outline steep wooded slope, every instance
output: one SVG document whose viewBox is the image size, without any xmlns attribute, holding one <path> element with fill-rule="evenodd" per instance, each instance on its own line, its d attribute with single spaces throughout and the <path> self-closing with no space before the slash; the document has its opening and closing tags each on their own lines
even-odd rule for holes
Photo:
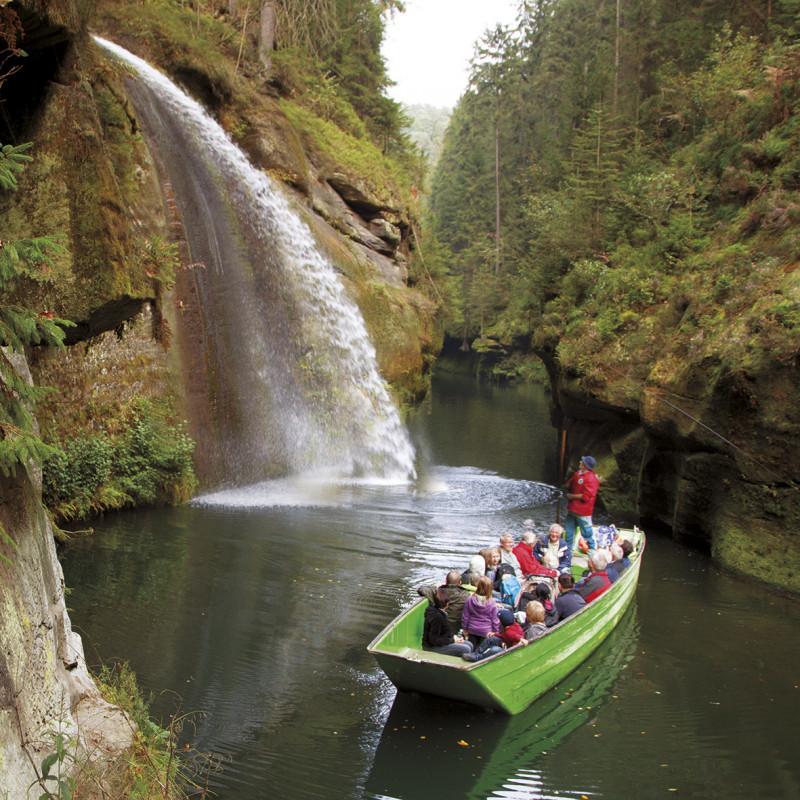
<svg viewBox="0 0 800 800">
<path fill-rule="evenodd" d="M 463 314 L 448 331 L 496 361 L 519 351 L 536 352 L 547 364 L 557 404 L 573 434 L 574 453 L 591 445 L 600 455 L 608 508 L 667 525 L 678 535 L 701 540 L 723 562 L 774 583 L 800 590 L 800 542 L 796 536 L 799 495 L 791 466 L 800 452 L 800 416 L 791 398 L 800 387 L 800 285 L 797 268 L 800 251 L 800 51 L 797 46 L 798 10 L 794 3 L 588 2 L 584 0 L 523 3 L 519 30 L 487 34 L 473 72 L 472 87 L 454 113 L 432 192 L 433 229 L 461 283 Z M 761 557 L 747 545 L 754 535 L 769 543 Z M 786 554 L 785 563 L 776 564 L 775 549 Z"/>
</svg>

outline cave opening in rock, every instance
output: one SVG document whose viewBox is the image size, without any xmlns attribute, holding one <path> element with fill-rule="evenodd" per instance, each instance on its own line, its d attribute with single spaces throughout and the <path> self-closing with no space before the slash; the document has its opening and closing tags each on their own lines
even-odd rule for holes
<svg viewBox="0 0 800 800">
<path fill-rule="evenodd" d="M 20 66 L 3 84 L 0 99 L 0 144 L 20 144 L 31 139 L 38 112 L 53 83 L 60 79 L 64 65 L 69 58 L 73 45 L 69 31 L 17 3 L 12 3 L 5 10 L 3 30 L 5 34 L 0 33 L 0 51 L 9 45 L 8 36 L 16 36 L 15 46 L 28 54 L 23 57 L 11 55 L 5 63 L 4 72 Z"/>
<path fill-rule="evenodd" d="M 702 482 L 697 481 L 692 469 L 691 460 L 686 453 L 670 450 L 654 450 L 647 460 L 641 475 L 638 503 L 641 526 L 649 532 L 667 533 L 675 540 L 709 555 L 711 548 L 710 537 L 703 523 L 708 497 Z"/>
</svg>

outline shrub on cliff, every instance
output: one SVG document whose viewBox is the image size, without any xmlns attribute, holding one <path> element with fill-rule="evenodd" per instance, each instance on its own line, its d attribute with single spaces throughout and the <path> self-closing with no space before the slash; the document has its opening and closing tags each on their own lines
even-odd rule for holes
<svg viewBox="0 0 800 800">
<path fill-rule="evenodd" d="M 196 486 L 192 462 L 194 443 L 181 427 L 169 424 L 164 414 L 152 401 L 140 400 L 133 404 L 130 414 L 128 429 L 121 438 L 117 446 L 114 472 L 120 489 L 131 498 L 136 505 L 180 502 L 189 499 Z"/>
<path fill-rule="evenodd" d="M 43 490 L 46 504 L 59 519 L 79 519 L 108 510 L 136 506 L 180 503 L 190 498 L 197 486 L 192 460 L 194 443 L 181 426 L 173 424 L 166 409 L 151 401 L 140 398 L 133 402 L 127 413 L 124 430 L 120 435 L 112 436 L 107 433 L 77 437 L 65 443 L 48 457 L 43 467 Z"/>
</svg>

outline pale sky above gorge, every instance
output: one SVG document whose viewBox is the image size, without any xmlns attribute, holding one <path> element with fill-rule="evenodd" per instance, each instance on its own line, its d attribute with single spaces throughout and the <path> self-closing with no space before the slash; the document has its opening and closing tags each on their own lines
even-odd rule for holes
<svg viewBox="0 0 800 800">
<path fill-rule="evenodd" d="M 406 0 L 406 11 L 387 19 L 386 34 L 383 49 L 390 77 L 397 85 L 389 89 L 389 95 L 403 104 L 424 104 L 453 107 L 466 88 L 470 60 L 474 51 L 474 44 L 487 28 L 492 28 L 498 23 L 506 25 L 515 21 L 517 0 Z"/>
</svg>

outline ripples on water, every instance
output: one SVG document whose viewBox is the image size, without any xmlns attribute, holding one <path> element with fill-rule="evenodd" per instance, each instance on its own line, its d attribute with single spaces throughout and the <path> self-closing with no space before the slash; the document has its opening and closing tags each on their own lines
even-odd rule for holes
<svg viewBox="0 0 800 800">
<path fill-rule="evenodd" d="M 800 795 L 800 776 L 794 727 L 800 712 L 797 666 L 798 604 L 717 571 L 705 557 L 651 535 L 633 613 L 589 662 L 523 714 L 510 719 L 430 698 L 397 696 L 364 647 L 415 595 L 418 584 L 439 580 L 448 568 L 464 569 L 469 555 L 531 516 L 542 531 L 552 521 L 554 490 L 545 484 L 503 477 L 524 475 L 544 422 L 530 423 L 528 395 L 492 391 L 480 426 L 476 409 L 486 388 L 461 385 L 428 421 L 431 436 L 446 433 L 454 464 L 459 462 L 456 444 L 463 441 L 488 464 L 502 464 L 502 474 L 472 467 L 431 468 L 417 486 L 280 481 L 200 498 L 193 507 L 110 515 L 96 524 L 97 536 L 72 543 L 64 559 L 73 621 L 85 637 L 90 662 L 129 659 L 145 688 L 178 692 L 184 709 L 204 711 L 194 744 L 225 757 L 225 770 L 211 782 L 220 800 L 284 796 L 292 799 L 386 797 L 403 800 L 593 798 L 794 798 Z M 513 438 L 485 434 L 480 447 L 476 431 L 487 425 L 514 431 Z M 164 715 L 173 709 L 172 695 L 156 694 L 155 711 Z"/>
</svg>

